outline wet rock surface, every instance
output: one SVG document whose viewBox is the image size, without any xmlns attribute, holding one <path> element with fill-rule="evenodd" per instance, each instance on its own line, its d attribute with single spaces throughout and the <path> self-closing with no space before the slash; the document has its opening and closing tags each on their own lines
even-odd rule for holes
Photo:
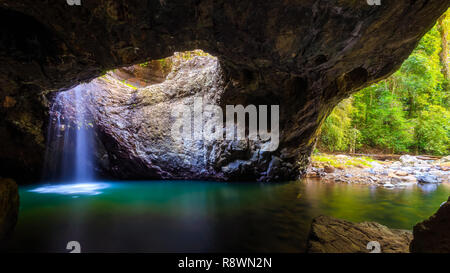
<svg viewBox="0 0 450 273">
<path fill-rule="evenodd" d="M 3 0 L 0 10 L 1 29 L 0 58 L 0 113 L 0 169 L 3 175 L 23 180 L 38 179 L 44 155 L 47 102 L 43 94 L 64 89 L 94 79 L 110 69 L 125 67 L 170 56 L 176 51 L 202 49 L 217 57 L 224 72 L 225 89 L 219 100 L 221 105 L 232 104 L 276 104 L 280 105 L 280 148 L 270 155 L 271 165 L 269 177 L 277 180 L 293 178 L 305 173 L 320 124 L 338 102 L 352 93 L 387 76 L 396 70 L 438 18 L 449 6 L 448 1 L 389 1 L 380 6 L 370 6 L 364 1 L 268 1 L 164 1 L 153 0 L 139 1 L 86 1 L 80 6 L 70 6 L 64 1 Z M 246 168 L 248 154 L 236 157 L 230 168 L 239 166 L 244 176 L 253 180 L 263 178 L 266 174 L 254 175 L 254 168 Z M 284 166 L 293 166 L 286 174 Z M 161 75 L 152 75 L 155 80 Z M 126 76 L 127 80 L 135 78 Z"/>
<path fill-rule="evenodd" d="M 356 159 L 346 155 L 337 155 L 337 162 L 341 164 L 338 168 L 330 167 L 336 170 L 333 172 L 329 172 L 330 166 L 326 163 L 313 163 L 307 174 L 308 177 L 319 178 L 325 182 L 333 182 L 382 186 L 388 188 L 403 187 L 418 184 L 426 190 L 431 190 L 436 184 L 443 183 L 450 183 L 450 171 L 447 167 L 450 162 L 449 156 L 436 160 L 423 160 L 418 157 L 407 155 L 401 156 L 399 161 L 364 161 L 364 165 L 360 164 L 355 164 L 358 166 L 344 166 L 348 161 Z"/>
<path fill-rule="evenodd" d="M 11 235 L 16 224 L 18 218 L 19 206 L 19 201 L 18 186 L 13 180 L 0 178 L 0 251 L 6 242 L 6 241 Z"/>
<path fill-rule="evenodd" d="M 411 252 L 420 253 L 450 253 L 450 196 L 448 201 L 443 203 L 435 214 L 428 219 L 416 225 L 413 230 L 414 238 L 410 245 Z"/>
<path fill-rule="evenodd" d="M 320 216 L 313 219 L 307 245 L 307 253 L 368 253 L 374 250 L 373 247 L 368 247 L 369 242 L 378 242 L 380 247 L 379 251 L 382 253 L 408 253 L 410 243 L 412 239 L 412 233 L 408 231 L 391 229 L 378 223 L 372 222 L 355 223 L 326 216 Z"/>
</svg>

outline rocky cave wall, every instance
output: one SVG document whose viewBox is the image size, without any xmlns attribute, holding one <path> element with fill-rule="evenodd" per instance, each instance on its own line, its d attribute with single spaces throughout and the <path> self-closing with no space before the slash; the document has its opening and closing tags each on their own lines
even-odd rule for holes
<svg viewBox="0 0 450 273">
<path fill-rule="evenodd" d="M 254 180 L 279 179 L 276 167 L 278 159 L 267 149 L 272 140 L 231 139 L 205 139 L 216 130 L 208 130 L 208 124 L 217 117 L 208 110 L 207 105 L 213 105 L 221 109 L 221 98 L 229 89 L 239 87 L 238 82 L 230 85 L 226 78 L 217 58 L 199 51 L 194 52 L 177 53 L 173 56 L 156 62 L 164 64 L 163 66 L 151 63 L 115 70 L 88 83 L 64 92 L 65 97 L 75 97 L 74 92 L 82 92 L 83 104 L 88 106 L 85 124 L 93 124 L 91 130 L 95 131 L 97 151 L 98 174 L 124 179 L 201 179 L 224 180 Z M 181 106 L 188 110 L 188 128 L 194 128 L 201 133 L 200 138 L 194 138 L 191 130 L 191 139 L 174 139 L 172 133 L 177 118 L 182 118 L 176 110 Z M 75 115 L 75 101 L 63 100 L 65 110 L 55 115 L 76 125 Z M 224 115 L 220 117 L 220 133 L 227 134 L 224 127 L 225 110 L 222 110 Z M 281 173 L 288 175 L 295 167 L 283 168 Z M 69 130 L 76 130 L 77 126 L 71 126 Z M 164 79 L 154 75 L 166 75 Z M 65 127 L 59 129 L 65 131 Z M 58 146 L 54 150 L 58 152 Z M 195 112 L 200 109 L 204 111 Z"/>
<path fill-rule="evenodd" d="M 170 56 L 176 51 L 202 49 L 218 58 L 226 87 L 218 100 L 222 104 L 280 104 L 280 148 L 270 155 L 277 159 L 276 168 L 269 178 L 287 179 L 294 178 L 305 170 L 321 123 L 339 101 L 357 90 L 386 77 L 397 69 L 439 17 L 449 6 L 450 2 L 440 0 L 384 1 L 381 6 L 369 6 L 366 1 L 342 0 L 311 0 L 263 1 L 217 0 L 129 1 L 121 0 L 82 1 L 82 6 L 69 6 L 65 1 L 49 0 L 44 2 L 27 0 L 22 1 L 2 0 L 0 4 L 1 35 L 0 52 L 0 112 L 0 166 L 1 176 L 12 177 L 25 181 L 36 180 L 42 167 L 48 104 L 44 95 L 91 80 L 109 70 Z M 244 171 L 249 179 L 260 179 L 262 174 L 253 175 L 254 170 Z"/>
</svg>

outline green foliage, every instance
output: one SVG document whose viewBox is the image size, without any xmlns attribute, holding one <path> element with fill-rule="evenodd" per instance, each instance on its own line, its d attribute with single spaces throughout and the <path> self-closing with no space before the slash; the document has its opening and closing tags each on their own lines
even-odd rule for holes
<svg viewBox="0 0 450 273">
<path fill-rule="evenodd" d="M 444 155 L 449 153 L 450 141 L 450 111 L 440 106 L 435 105 L 431 105 L 428 110 L 421 111 L 418 118 L 417 118 L 415 130 L 415 142 L 416 148 L 420 151 Z"/>
<path fill-rule="evenodd" d="M 371 163 L 376 161 L 381 164 L 381 162 L 372 159 L 367 157 L 339 157 L 334 155 L 326 154 L 322 154 L 321 153 L 312 155 L 312 159 L 313 165 L 328 165 L 332 166 L 336 168 L 357 167 L 372 167 Z"/>
<path fill-rule="evenodd" d="M 440 57 L 443 42 L 448 42 L 443 39 L 441 34 L 435 26 L 422 39 L 417 47 L 397 72 L 387 79 L 371 86 L 353 95 L 349 100 L 345 100 L 338 105 L 324 123 L 320 137 L 318 147 L 331 151 L 347 151 L 375 149 L 391 153 L 413 153 L 446 154 L 450 153 L 450 135 L 449 84 L 443 72 L 444 64 Z"/>
<path fill-rule="evenodd" d="M 351 99 L 346 99 L 337 106 L 323 124 L 321 136 L 320 135 L 321 144 L 326 147 L 330 151 L 346 151 L 350 144 L 355 142 L 355 136 L 359 135 L 359 131 L 351 127 L 351 114 L 353 110 L 352 101 Z"/>
<path fill-rule="evenodd" d="M 398 153 L 403 152 L 407 152 L 413 136 L 413 131 L 407 122 L 401 101 L 392 92 L 386 82 L 383 82 L 370 87 L 355 95 L 354 101 L 355 107 L 353 114 L 353 125 L 360 130 L 361 134 L 360 141 L 364 146 L 375 147 L 385 150 L 385 152 L 393 152 Z"/>
</svg>

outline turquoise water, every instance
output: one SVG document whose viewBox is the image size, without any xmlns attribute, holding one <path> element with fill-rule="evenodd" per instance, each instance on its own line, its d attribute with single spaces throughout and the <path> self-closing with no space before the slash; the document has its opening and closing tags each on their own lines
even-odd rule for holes
<svg viewBox="0 0 450 273">
<path fill-rule="evenodd" d="M 354 221 L 375 221 L 393 228 L 412 229 L 413 225 L 431 216 L 450 194 L 450 184 L 443 184 L 431 189 L 414 186 L 403 189 L 388 189 L 346 184 L 327 184 L 316 181 L 293 182 L 280 184 L 258 183 L 235 183 L 180 181 L 158 181 L 140 182 L 105 182 L 77 187 L 54 188 L 37 185 L 20 188 L 21 205 L 19 219 L 9 250 L 23 252 L 69 252 L 66 248 L 68 241 L 78 241 L 81 245 L 82 252 L 243 252 L 303 252 L 312 218 L 322 214 Z"/>
</svg>

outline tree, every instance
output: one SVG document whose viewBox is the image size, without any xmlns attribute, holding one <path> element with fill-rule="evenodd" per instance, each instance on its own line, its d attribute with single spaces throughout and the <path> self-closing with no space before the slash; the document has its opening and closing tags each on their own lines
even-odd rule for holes
<svg viewBox="0 0 450 273">
<path fill-rule="evenodd" d="M 351 98 L 343 101 L 334 109 L 328 118 L 327 118 L 322 127 L 322 133 L 321 133 L 319 145 L 321 145 L 325 148 L 330 151 L 347 151 L 350 144 L 356 142 L 352 138 L 358 132 L 352 131 L 351 122 L 351 114 L 353 110 L 352 101 Z"/>
<path fill-rule="evenodd" d="M 365 149 L 376 149 L 384 152 L 397 153 L 415 152 L 419 153 L 445 154 L 450 152 L 449 143 L 450 134 L 449 117 L 450 94 L 448 33 L 450 24 L 449 11 L 438 22 L 422 39 L 416 48 L 397 72 L 387 79 L 371 86 L 355 94 L 351 98 L 340 103 L 325 121 L 322 129 L 318 147 L 333 151 L 353 151 L 360 148 Z"/>
<path fill-rule="evenodd" d="M 450 78 L 449 56 L 449 38 L 448 34 L 450 26 L 450 11 L 448 11 L 438 19 L 438 24 L 437 26 L 441 36 L 441 47 L 442 49 L 440 53 L 440 58 L 442 66 L 442 72 L 447 82 Z"/>
<path fill-rule="evenodd" d="M 424 152 L 444 155 L 450 153 L 450 111 L 440 106 L 435 105 L 431 105 L 428 110 L 422 110 L 417 120 L 417 124 L 415 128 L 415 134 L 416 146 L 419 151 L 426 151 Z"/>
</svg>

